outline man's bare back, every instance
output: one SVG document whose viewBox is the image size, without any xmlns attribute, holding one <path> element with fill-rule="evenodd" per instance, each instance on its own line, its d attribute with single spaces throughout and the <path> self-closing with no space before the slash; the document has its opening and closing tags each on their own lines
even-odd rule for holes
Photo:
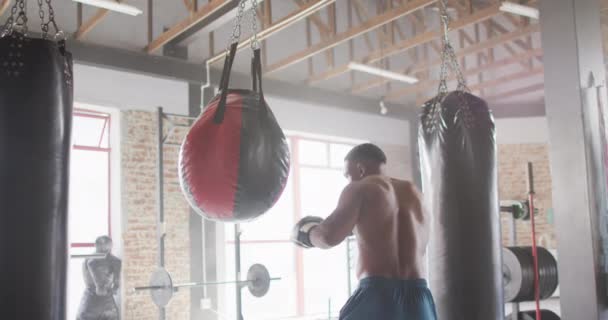
<svg viewBox="0 0 608 320">
<path fill-rule="evenodd" d="M 424 258 L 428 241 L 430 224 L 421 206 L 420 196 L 416 188 L 411 182 L 394 179 L 380 175 L 375 175 L 367 177 L 356 183 L 365 184 L 365 198 L 362 202 L 361 212 L 355 230 L 359 251 L 358 277 L 378 276 L 401 279 L 416 279 L 423 278 L 425 273 Z"/>
<path fill-rule="evenodd" d="M 325 249 L 332 248 L 340 243 L 354 231 L 359 247 L 359 262 L 358 275 L 360 279 L 359 287 L 340 312 L 340 320 L 365 320 L 372 319 L 395 320 L 411 319 L 422 320 L 436 320 L 435 304 L 427 283 L 423 278 L 425 271 L 425 253 L 429 237 L 430 219 L 421 206 L 421 197 L 415 186 L 410 182 L 390 178 L 382 172 L 387 157 L 380 148 L 372 144 L 362 144 L 352 149 L 345 159 L 345 176 L 352 182 L 344 188 L 335 210 L 325 219 L 317 217 L 304 217 L 294 227 L 292 237 L 294 243 L 305 248 L 315 247 Z"/>
</svg>

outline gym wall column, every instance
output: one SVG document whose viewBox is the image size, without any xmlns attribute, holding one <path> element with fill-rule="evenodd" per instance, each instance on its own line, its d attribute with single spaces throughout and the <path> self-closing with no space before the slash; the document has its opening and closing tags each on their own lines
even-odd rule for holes
<svg viewBox="0 0 608 320">
<path fill-rule="evenodd" d="M 411 166 L 412 180 L 420 191 L 422 189 L 421 175 L 420 164 L 419 152 L 418 139 L 418 129 L 419 115 L 417 107 L 415 112 L 410 112 L 407 118 L 408 121 L 410 134 L 408 144 L 411 160 Z"/>
<path fill-rule="evenodd" d="M 550 158 L 553 186 L 553 196 L 559 265 L 562 319 L 604 319 L 607 308 L 605 304 L 605 286 L 600 273 L 600 257 L 598 236 L 599 228 L 598 213 L 602 210 L 599 199 L 604 196 L 596 185 L 602 177 L 598 174 L 593 174 L 600 156 L 597 89 L 591 88 L 590 79 L 594 77 L 596 86 L 605 83 L 605 78 L 600 21 L 600 0 L 541 0 L 540 5 L 544 69 L 545 73 L 545 99 L 550 138 Z M 605 86 L 600 89 L 602 102 L 606 100 Z"/>
<path fill-rule="evenodd" d="M 216 238 L 215 223 L 205 220 L 192 209 L 189 212 L 190 259 L 190 280 L 196 282 L 217 281 L 217 273 L 215 261 L 216 253 Z M 217 315 L 210 311 L 201 309 L 203 298 L 210 299 L 214 310 L 218 309 L 218 294 L 215 286 L 192 288 L 189 290 L 190 294 L 190 319 L 208 319 L 213 320 L 217 319 Z M 201 111 L 201 106 L 205 105 L 213 96 L 213 92 L 210 94 L 206 91 L 211 88 L 206 89 L 203 98 L 202 83 L 188 83 L 188 116 L 197 117 Z M 181 59 L 187 60 L 188 56 L 188 48 L 173 43 L 169 43 L 163 47 L 163 55 Z"/>
</svg>

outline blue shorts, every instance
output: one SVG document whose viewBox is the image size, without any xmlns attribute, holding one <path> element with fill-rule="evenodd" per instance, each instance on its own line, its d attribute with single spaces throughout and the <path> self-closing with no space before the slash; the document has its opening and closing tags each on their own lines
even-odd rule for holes
<svg viewBox="0 0 608 320">
<path fill-rule="evenodd" d="M 404 280 L 379 277 L 369 277 L 361 280 L 358 288 L 347 302 L 340 312 L 340 320 L 437 320 L 434 301 L 426 280 L 422 279 L 410 280 Z"/>
</svg>

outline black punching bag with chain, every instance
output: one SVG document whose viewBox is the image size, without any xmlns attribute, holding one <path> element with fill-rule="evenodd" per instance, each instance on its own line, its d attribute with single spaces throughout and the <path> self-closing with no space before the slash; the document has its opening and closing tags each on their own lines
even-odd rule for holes
<svg viewBox="0 0 608 320">
<path fill-rule="evenodd" d="M 486 102 L 470 93 L 459 67 L 457 58 L 447 36 L 449 20 L 446 0 L 441 0 L 440 5 L 444 35 L 443 39 L 444 45 L 440 78 L 439 94 L 424 104 L 419 125 L 419 144 L 421 164 L 422 183 L 426 206 L 433 215 L 433 220 L 428 253 L 430 285 L 436 301 L 438 320 L 492 320 L 504 318 L 504 307 L 502 281 L 501 241 L 497 178 L 495 128 L 493 118 Z M 447 86 L 447 68 L 452 69 L 458 80 L 458 90 L 449 92 Z"/>
<path fill-rule="evenodd" d="M 0 319 L 66 320 L 66 301 L 68 246 L 68 179 L 73 91 L 72 86 L 72 64 L 71 57 L 62 44 L 54 41 L 28 38 L 14 31 L 0 39 L 0 283 L 2 287 L 0 298 Z"/>
<path fill-rule="evenodd" d="M 419 142 L 423 188 L 427 208 L 434 214 L 428 255 L 429 259 L 430 283 L 437 307 L 438 318 L 442 320 L 476 320 L 503 319 L 503 307 L 501 245 L 497 183 L 496 150 L 493 119 L 485 101 L 467 92 L 457 91 L 447 94 L 441 94 L 423 105 L 419 134 Z"/>
</svg>

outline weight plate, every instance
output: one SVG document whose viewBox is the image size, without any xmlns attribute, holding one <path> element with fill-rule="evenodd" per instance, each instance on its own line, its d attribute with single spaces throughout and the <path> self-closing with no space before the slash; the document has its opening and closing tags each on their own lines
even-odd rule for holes
<svg viewBox="0 0 608 320">
<path fill-rule="evenodd" d="M 556 289 L 557 289 L 558 283 L 557 262 L 553 255 L 546 249 L 542 247 L 538 247 L 538 260 L 540 292 L 540 299 L 546 299 L 552 296 Z"/>
<path fill-rule="evenodd" d="M 525 247 L 509 247 L 510 250 L 516 255 L 521 267 L 522 275 L 521 289 L 517 296 L 512 302 L 517 302 L 530 301 L 534 300 L 534 265 L 531 250 Z"/>
<path fill-rule="evenodd" d="M 249 269 L 247 274 L 248 288 L 251 294 L 256 297 L 263 297 L 268 292 L 270 284 L 270 276 L 268 271 L 264 265 L 258 264 L 253 264 Z"/>
<path fill-rule="evenodd" d="M 149 284 L 152 287 L 161 287 L 157 289 L 151 289 L 150 294 L 153 301 L 158 307 L 164 307 L 168 304 L 172 297 L 174 292 L 173 284 L 172 279 L 168 271 L 163 268 L 159 268 L 152 273 Z"/>
<path fill-rule="evenodd" d="M 512 302 L 517 296 L 521 290 L 523 278 L 522 277 L 522 270 L 521 265 L 516 255 L 508 248 L 503 248 L 502 252 L 503 256 L 503 274 L 504 294 L 504 298 L 505 302 Z"/>
<path fill-rule="evenodd" d="M 553 312 L 549 310 L 541 310 L 541 316 L 542 320 L 560 320 L 559 316 Z M 525 320 L 535 320 L 536 318 L 536 313 L 533 309 L 533 311 L 526 311 L 520 312 L 520 319 Z"/>
</svg>

